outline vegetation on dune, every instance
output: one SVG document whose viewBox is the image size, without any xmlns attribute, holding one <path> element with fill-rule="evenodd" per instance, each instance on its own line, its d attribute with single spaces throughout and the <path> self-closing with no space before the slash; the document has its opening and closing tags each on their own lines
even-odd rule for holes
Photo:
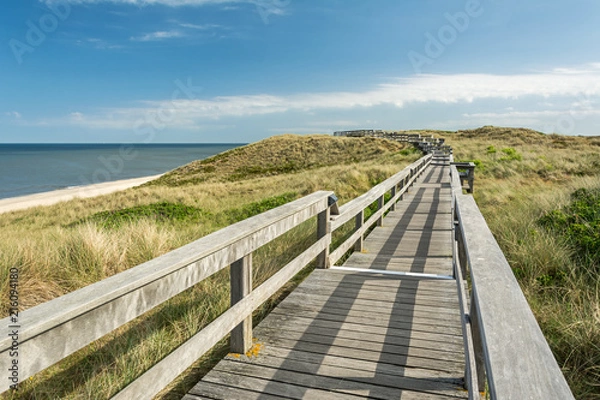
<svg viewBox="0 0 600 400">
<path fill-rule="evenodd" d="M 20 271 L 20 306 L 25 309 L 100 280 L 163 254 L 221 228 L 319 190 L 334 190 L 342 203 L 359 195 L 420 157 L 418 153 L 399 143 L 378 139 L 358 140 L 320 136 L 302 136 L 284 135 L 215 156 L 175 171 L 171 178 L 114 194 L 3 214 L 0 220 L 0 296 L 8 297 L 8 269 L 16 266 Z M 19 391 L 1 396 L 9 399 L 108 398 L 165 356 L 224 311 L 229 305 L 228 271 L 224 270 L 27 381 L 22 383 Z M 315 241 L 315 220 L 310 220 L 255 252 L 253 259 L 253 286 L 257 286 Z M 228 351 L 224 341 L 201 360 L 159 397 L 163 399 L 179 399 L 213 363 Z M 266 171 L 253 170 L 254 166 L 276 164 L 279 157 L 302 166 Z M 260 319 L 276 302 L 276 297 L 255 313 L 255 318 Z M 4 317 L 8 312 L 4 301 L 1 305 Z M 208 179 L 197 179 L 199 174 L 207 175 L 211 171 Z M 250 174 L 240 175 L 246 165 Z M 281 297 L 292 286 L 293 282 L 282 291 Z"/>
<path fill-rule="evenodd" d="M 546 135 L 526 129 L 484 127 L 478 129 L 454 132 L 435 132 L 453 146 L 456 161 L 473 161 L 477 164 L 474 195 L 491 229 L 504 252 L 577 399 L 600 399 L 600 267 L 600 261 L 596 246 L 598 238 L 598 194 L 600 190 L 600 137 L 572 137 L 556 135 Z"/>
<path fill-rule="evenodd" d="M 213 157 L 188 164 L 165 175 L 151 184 L 175 186 L 211 181 L 237 181 L 257 177 L 291 173 L 327 166 L 341 165 L 372 160 L 382 155 L 404 150 L 405 146 L 393 141 L 383 141 L 372 138 L 350 138 L 313 135 L 305 136 L 282 135 L 269 138 L 265 140 L 230 150 Z"/>
</svg>

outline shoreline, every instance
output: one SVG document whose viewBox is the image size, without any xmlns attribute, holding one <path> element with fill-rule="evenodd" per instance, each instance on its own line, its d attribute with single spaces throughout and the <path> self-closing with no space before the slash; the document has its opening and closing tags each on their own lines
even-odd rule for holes
<svg viewBox="0 0 600 400">
<path fill-rule="evenodd" d="M 135 187 L 156 179 L 164 174 L 114 181 L 90 185 L 57 190 L 3 199 L 0 199 L 0 214 L 8 212 L 22 210 L 38 206 L 47 206 L 78 198 L 88 198 L 113 193 Z"/>
</svg>

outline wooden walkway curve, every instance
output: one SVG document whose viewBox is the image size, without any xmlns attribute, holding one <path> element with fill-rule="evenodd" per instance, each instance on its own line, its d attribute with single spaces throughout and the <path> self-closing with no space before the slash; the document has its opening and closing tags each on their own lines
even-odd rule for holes
<svg viewBox="0 0 600 400">
<path fill-rule="evenodd" d="M 460 314 L 456 282 L 453 278 L 451 196 L 449 164 L 443 157 L 430 165 L 415 185 L 364 241 L 364 251 L 352 253 L 343 266 L 316 270 L 254 329 L 254 349 L 247 355 L 228 355 L 185 396 L 183 400 L 214 399 L 338 399 L 368 398 L 377 399 L 436 399 L 467 398 L 467 392 L 462 389 L 465 366 Z"/>
</svg>

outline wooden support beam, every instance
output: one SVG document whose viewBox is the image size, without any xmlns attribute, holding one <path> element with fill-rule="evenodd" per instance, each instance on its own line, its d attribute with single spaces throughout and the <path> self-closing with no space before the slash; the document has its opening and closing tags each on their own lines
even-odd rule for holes
<svg viewBox="0 0 600 400">
<path fill-rule="evenodd" d="M 317 219 L 317 241 L 331 234 L 330 209 L 329 207 L 318 214 Z M 329 245 L 317 256 L 317 268 L 329 268 Z"/>
<path fill-rule="evenodd" d="M 384 195 L 383 195 L 379 197 L 377 201 L 377 209 L 380 210 L 384 207 Z M 383 212 L 378 219 L 377 222 L 377 226 L 382 226 L 383 224 Z"/>
<path fill-rule="evenodd" d="M 252 292 L 252 252 L 246 256 L 235 262 L 231 265 L 230 275 L 231 293 L 231 306 L 236 304 Z M 232 353 L 245 354 L 252 346 L 252 314 L 250 314 L 237 326 L 232 330 L 230 338 L 230 347 Z"/>
<path fill-rule="evenodd" d="M 355 220 L 355 232 L 360 230 L 362 228 L 364 221 L 364 210 L 362 210 L 356 215 Z M 363 252 L 364 235 L 361 234 L 359 239 L 355 242 L 354 249 L 354 251 L 359 252 Z"/>
</svg>

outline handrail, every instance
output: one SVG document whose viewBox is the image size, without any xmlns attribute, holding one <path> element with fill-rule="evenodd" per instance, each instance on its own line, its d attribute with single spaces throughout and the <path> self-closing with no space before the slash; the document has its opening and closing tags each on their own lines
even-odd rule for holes
<svg viewBox="0 0 600 400">
<path fill-rule="evenodd" d="M 574 399 L 571 391 L 503 253 L 495 239 L 472 196 L 463 195 L 457 168 L 452 165 L 451 170 L 453 192 L 454 216 L 457 229 L 457 250 L 459 254 L 455 268 L 460 275 L 464 270 L 469 274 L 471 286 L 470 297 L 471 308 L 467 318 L 463 319 L 472 331 L 473 349 L 466 349 L 467 354 L 475 354 L 476 371 L 468 370 L 473 367 L 467 362 L 467 376 L 487 377 L 488 390 L 490 399 Z M 481 381 L 478 388 L 469 388 L 472 397 L 483 386 Z"/>
<path fill-rule="evenodd" d="M 224 268 L 248 258 L 255 250 L 316 215 L 321 220 L 329 216 L 328 199 L 334 192 L 319 191 L 295 201 L 232 225 L 157 258 L 98 282 L 24 311 L 19 314 L 18 376 L 21 381 L 50 366 Z M 267 286 L 258 295 L 244 287 L 240 299 L 247 296 L 251 299 L 237 304 L 210 325 L 222 326 L 217 330 L 218 336 L 213 330 L 209 338 L 219 340 L 231 331 L 230 326 L 234 327 L 249 316 L 265 297 L 264 293 L 274 293 L 282 286 L 272 287 L 274 276 L 260 287 Z M 285 267 L 288 274 L 298 269 L 301 259 L 304 267 L 315 256 L 328 257 L 330 233 L 325 232 L 314 245 Z M 0 369 L 8 371 L 14 361 L 10 353 L 14 346 L 11 336 L 2 336 L 0 340 Z M 161 388 L 147 381 L 141 394 L 124 398 L 149 398 L 176 377 L 172 372 L 178 368 L 174 368 L 168 372 L 162 371 L 163 378 L 154 381 L 165 383 Z M 11 383 L 6 379 L 0 381 L 0 393 L 8 390 Z M 186 365 L 180 359 L 175 366 L 187 368 L 195 359 Z M 9 317 L 0 321 L 3 326 L 11 326 Z M 249 268 L 246 262 L 246 275 Z"/>
</svg>

